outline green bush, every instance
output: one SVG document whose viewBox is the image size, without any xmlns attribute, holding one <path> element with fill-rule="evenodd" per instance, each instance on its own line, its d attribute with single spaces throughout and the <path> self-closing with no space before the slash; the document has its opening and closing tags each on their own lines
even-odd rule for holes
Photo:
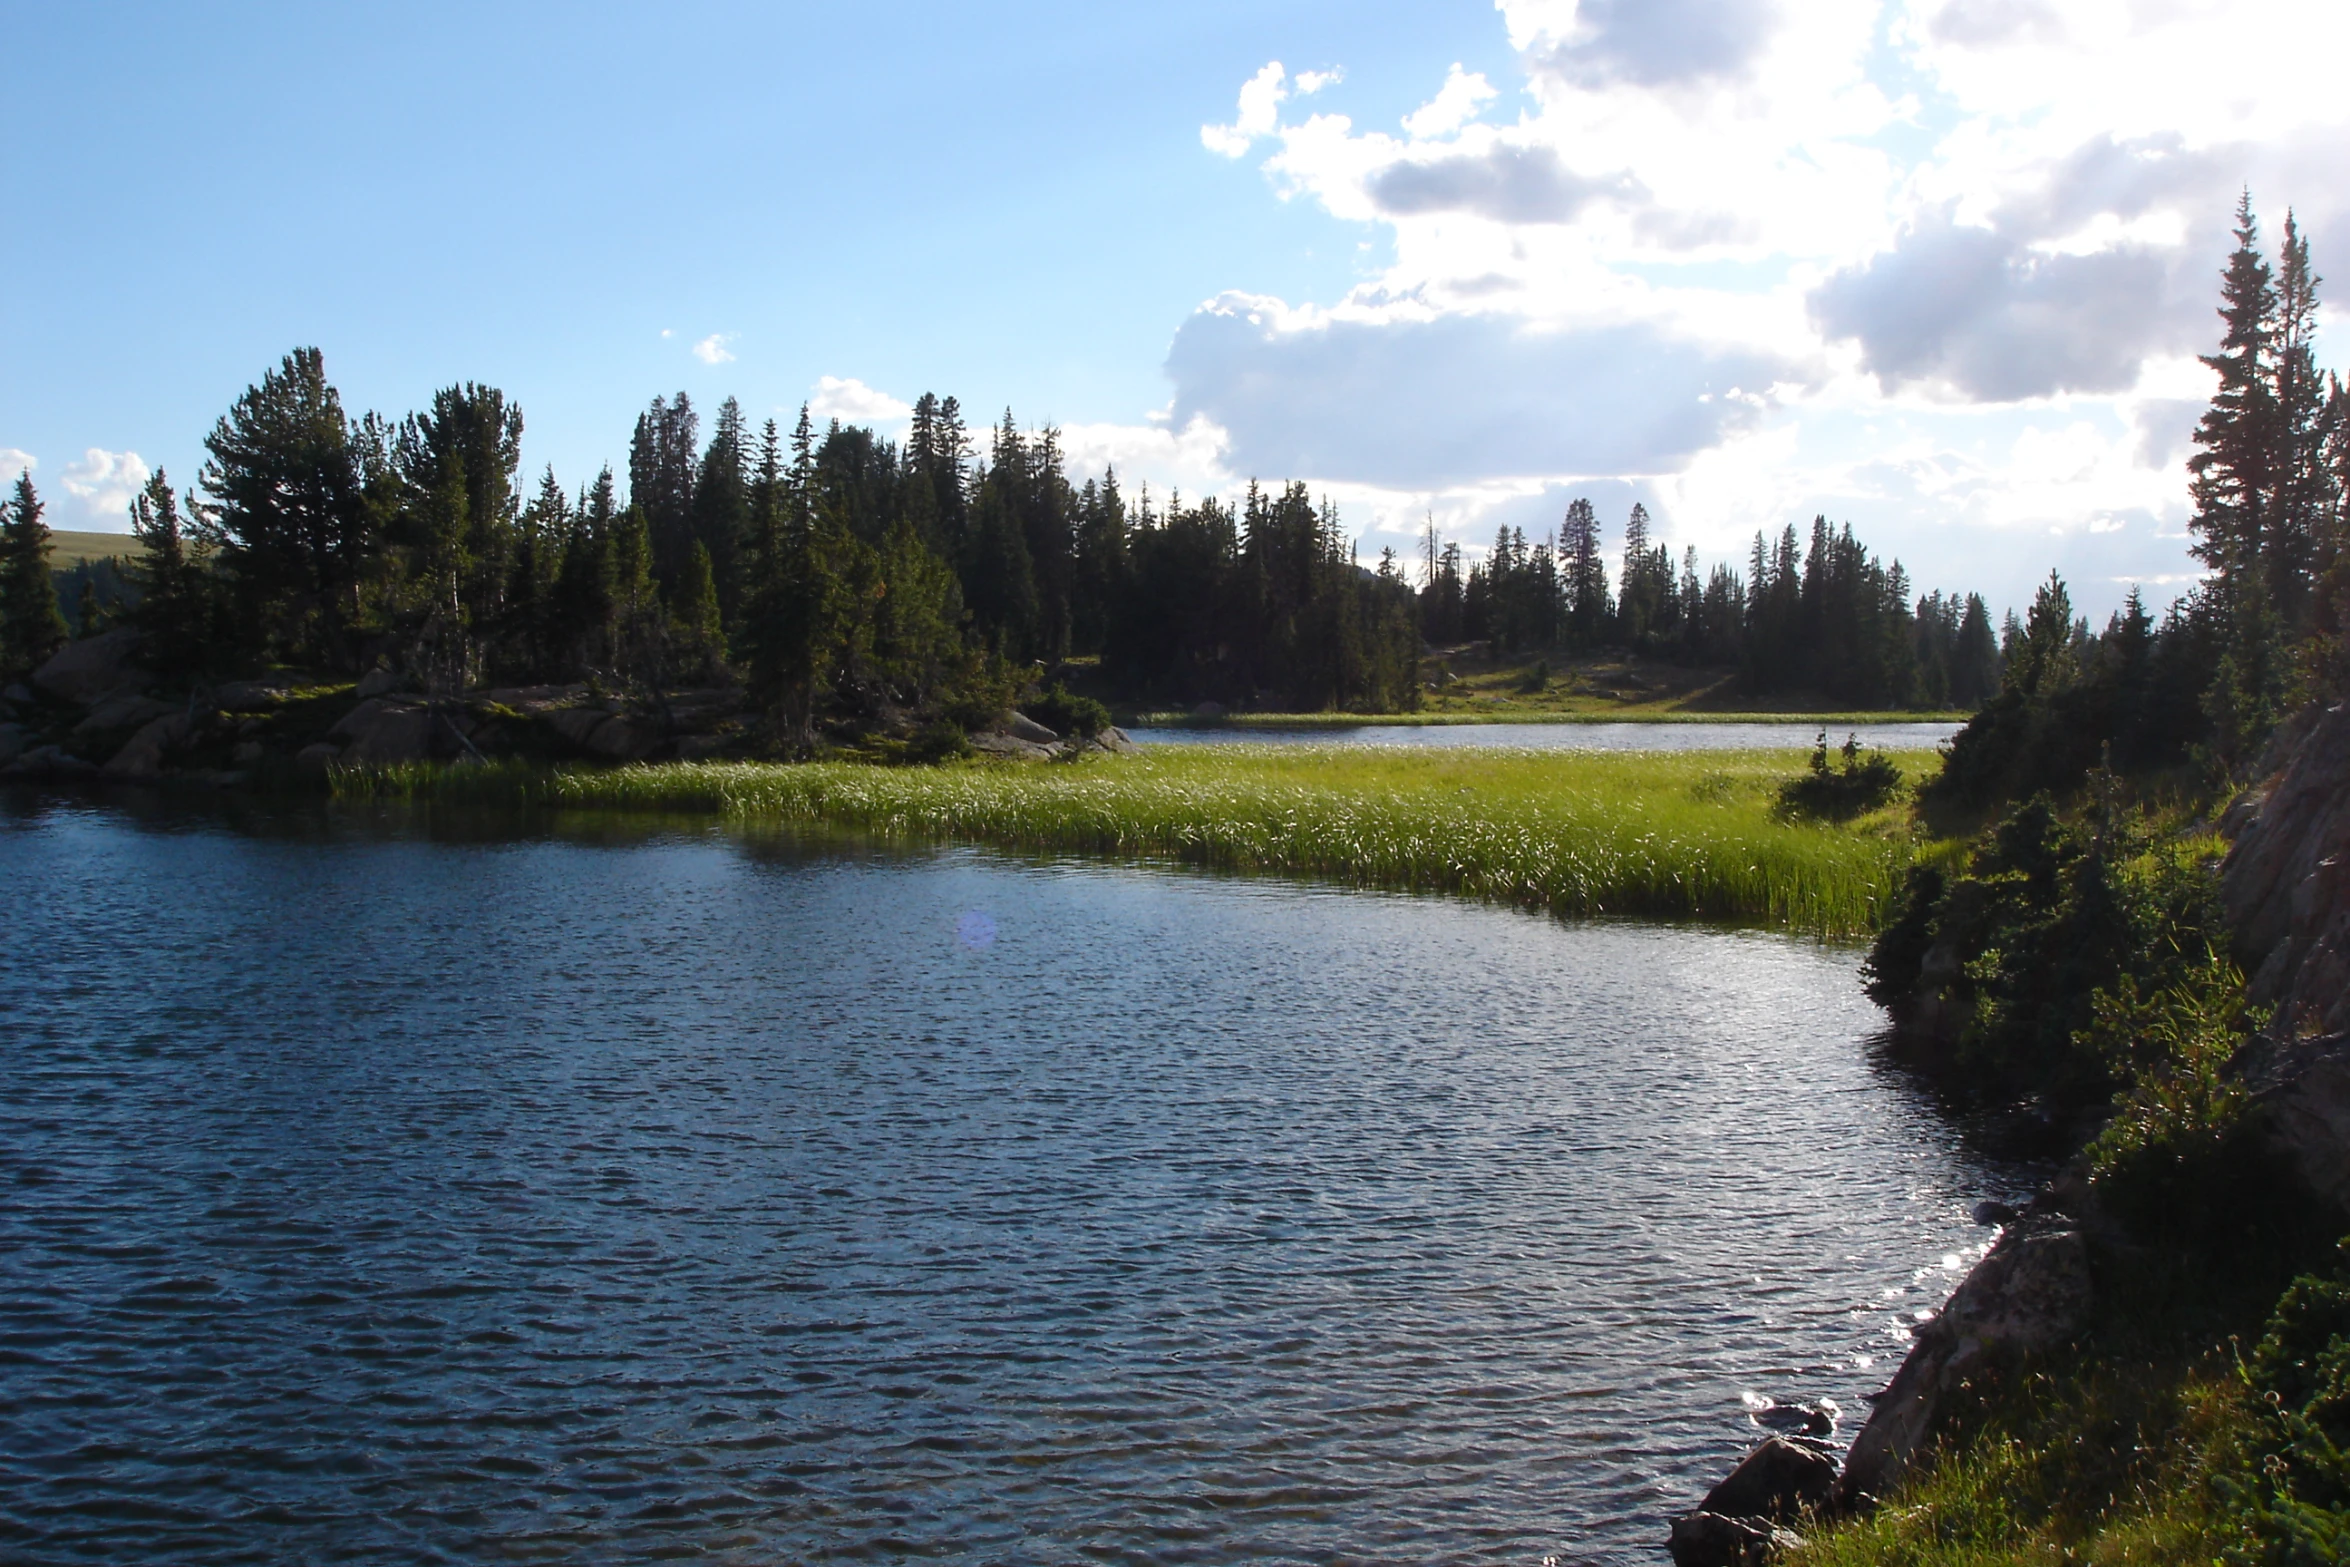
<svg viewBox="0 0 2350 1567">
<path fill-rule="evenodd" d="M 971 755 L 973 750 L 964 730 L 950 719 L 940 718 L 923 727 L 906 742 L 903 754 L 904 761 L 917 764 L 935 764 Z"/>
<path fill-rule="evenodd" d="M 1789 815 L 1829 821 L 1846 821 L 1889 804 L 1902 782 L 1901 770 L 1878 750 L 1862 758 L 1856 736 L 1849 737 L 1841 750 L 1841 768 L 1830 767 L 1825 732 L 1821 734 L 1807 773 L 1784 784 L 1778 792 L 1779 807 Z"/>
<path fill-rule="evenodd" d="M 2259 1402 L 2261 1434 L 2232 1489 L 2240 1500 L 2264 1549 L 2261 1559 L 2278 1567 L 2332 1567 L 2350 1558 L 2350 1283 L 2338 1272 L 2332 1279 L 2305 1274 L 2285 1291 L 2244 1374 Z"/>
<path fill-rule="evenodd" d="M 1028 702 L 1023 709 L 1031 718 L 1065 737 L 1093 738 L 1110 725 L 1110 714 L 1104 705 L 1094 699 L 1072 693 L 1056 682 Z"/>
</svg>

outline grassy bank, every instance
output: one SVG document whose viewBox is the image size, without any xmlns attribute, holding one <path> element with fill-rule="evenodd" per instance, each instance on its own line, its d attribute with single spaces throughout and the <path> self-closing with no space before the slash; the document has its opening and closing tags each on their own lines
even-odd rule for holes
<svg viewBox="0 0 2350 1567">
<path fill-rule="evenodd" d="M 1763 924 L 1834 937 L 1867 932 L 1919 846 L 1896 810 L 1837 827 L 1785 821 L 1774 813 L 1772 791 L 1804 764 L 1793 752 L 1637 754 L 1202 747 L 1153 749 L 1140 756 L 1075 764 L 885 768 L 851 764 L 677 764 L 595 771 L 519 767 L 351 769 L 334 780 L 343 797 L 705 812 L 734 819 L 821 822 L 873 833 L 1301 876 L 1359 886 L 1465 895 L 1574 915 L 1617 914 Z M 1923 752 L 1902 758 L 1913 772 L 1931 760 Z"/>
<path fill-rule="evenodd" d="M 1201 719 L 1188 712 L 1140 712 L 1131 716 L 1132 726 L 1160 728 L 1346 729 L 1367 726 L 1430 727 L 1513 724 L 1590 725 L 1622 723 L 1661 724 L 1813 725 L 1829 730 L 1833 741 L 1845 727 L 1902 723 L 1963 722 L 1969 715 L 1957 712 L 1882 711 L 1858 712 L 1652 710 L 1615 707 L 1580 707 L 1569 709 L 1440 710 L 1393 714 L 1330 713 L 1233 713 L 1217 719 Z"/>
</svg>

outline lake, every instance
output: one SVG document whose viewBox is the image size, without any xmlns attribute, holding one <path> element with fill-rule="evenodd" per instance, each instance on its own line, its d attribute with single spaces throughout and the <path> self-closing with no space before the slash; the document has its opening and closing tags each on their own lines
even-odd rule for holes
<svg viewBox="0 0 2350 1567">
<path fill-rule="evenodd" d="M 12 1562 L 860 1561 L 914 1556 L 990 1562 L 1658 1561 L 1664 1529 L 1755 1437 L 1742 1397 L 1836 1398 L 1853 1425 L 1905 1338 L 1985 1242 L 1966 1211 L 2025 1178 L 1968 1151 L 1919 1090 L 1873 1058 L 1854 952 L 1771 935 L 1547 919 L 1501 908 L 1213 876 L 600 819 L 522 824 L 325 809 L 217 814 L 16 799 L 0 815 L 0 871 L 16 908 L 0 974 L 0 1555 Z"/>
<path fill-rule="evenodd" d="M 1276 728 L 1251 726 L 1139 727 L 1127 732 L 1139 744 L 1260 744 L 1425 747 L 1499 747 L 1571 750 L 1642 751 L 1813 749 L 1824 726 L 1818 723 L 1624 722 L 1405 724 Z M 1959 722 L 1901 722 L 1827 725 L 1830 748 L 1841 746 L 1848 735 L 1856 735 L 1863 748 L 1932 749 L 1964 727 Z"/>
</svg>

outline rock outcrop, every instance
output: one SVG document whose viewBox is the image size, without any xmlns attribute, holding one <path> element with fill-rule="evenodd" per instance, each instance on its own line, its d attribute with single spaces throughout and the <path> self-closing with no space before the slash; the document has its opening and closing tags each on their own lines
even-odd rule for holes
<svg viewBox="0 0 2350 1567">
<path fill-rule="evenodd" d="M 140 635 L 130 628 L 119 628 L 68 643 L 31 675 L 32 685 L 53 699 L 80 706 L 92 706 L 119 692 L 143 687 L 149 677 L 135 663 Z"/>
<path fill-rule="evenodd" d="M 2255 1004 L 2275 1009 L 2269 1031 L 2277 1039 L 2350 1031 L 2350 703 L 2316 715 L 2277 773 L 2230 808 L 2234 842 L 2221 870 L 2222 899 Z"/>
<path fill-rule="evenodd" d="M 1782 1550 L 1801 1543 L 1796 1535 L 1762 1520 L 1735 1518 L 1700 1510 L 1674 1520 L 1667 1545 L 1676 1567 L 1762 1567 Z"/>
<path fill-rule="evenodd" d="M 2027 1209 L 1962 1281 L 1940 1313 L 1919 1329 L 1907 1356 L 1852 1443 L 1835 1496 L 1840 1507 L 1864 1506 L 1896 1484 L 1931 1435 L 1938 1415 L 1969 1378 L 2019 1356 L 2048 1351 L 2066 1344 L 2086 1327 L 2093 1298 L 2088 1245 L 2079 1225 L 2042 1198 Z"/>
</svg>

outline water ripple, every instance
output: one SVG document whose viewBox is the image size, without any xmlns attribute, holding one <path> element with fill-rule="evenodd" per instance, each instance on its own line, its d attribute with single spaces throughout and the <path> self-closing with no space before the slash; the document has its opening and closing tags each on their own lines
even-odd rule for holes
<svg viewBox="0 0 2350 1567">
<path fill-rule="evenodd" d="M 889 855 L 712 836 L 509 837 L 324 816 L 243 824 L 22 805 L 0 819 L 0 877 L 28 893 L 0 974 L 0 1552 L 12 1561 L 855 1561 L 912 1556 L 1019 1563 L 1651 1560 L 1661 1523 L 1752 1436 L 1740 1396 L 1833 1397 L 1852 1410 L 1883 1376 L 1898 1326 L 1979 1242 L 1966 1210 L 2005 1183 L 1868 1059 L 1851 955 L 1758 935 L 1553 922 L 1486 907 L 953 853 Z"/>
</svg>

